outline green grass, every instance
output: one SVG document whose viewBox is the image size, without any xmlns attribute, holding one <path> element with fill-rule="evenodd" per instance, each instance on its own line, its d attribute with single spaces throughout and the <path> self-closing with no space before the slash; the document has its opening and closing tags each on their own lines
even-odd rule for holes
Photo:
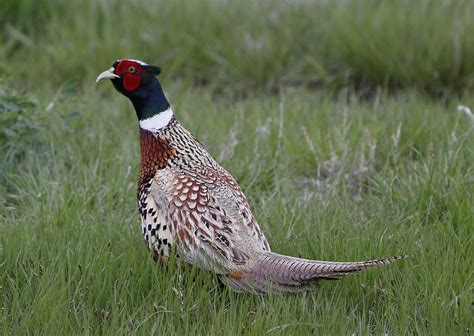
<svg viewBox="0 0 474 336">
<path fill-rule="evenodd" d="M 424 0 L 373 1 L 369 0 L 347 1 L 249 1 L 244 4 L 234 1 L 148 1 L 65 1 L 3 0 L 0 18 L 4 28 L 0 35 L 0 56 L 5 59 L 0 62 L 0 71 L 22 77 L 31 85 L 42 85 L 46 82 L 91 81 L 96 75 L 96 67 L 105 67 L 118 57 L 137 57 L 164 67 L 164 76 L 184 78 L 199 83 L 216 83 L 227 88 L 244 91 L 256 88 L 273 90 L 285 85 L 331 86 L 337 88 L 349 86 L 371 89 L 381 86 L 392 88 L 415 87 L 440 96 L 448 87 L 452 94 L 474 89 L 474 22 L 470 14 L 474 11 L 474 2 L 469 0 L 432 1 Z M 9 58 L 15 58 L 15 67 L 9 66 Z"/>
<path fill-rule="evenodd" d="M 364 102 L 351 95 L 339 102 L 311 92 L 298 90 L 275 96 L 262 95 L 238 101 L 212 96 L 207 89 L 191 89 L 187 85 L 164 83 L 179 118 L 238 179 L 249 198 L 256 216 L 275 250 L 283 253 L 330 260 L 359 260 L 408 253 L 412 258 L 392 266 L 320 285 L 313 293 L 263 297 L 235 294 L 220 286 L 213 274 L 189 274 L 186 268 L 172 266 L 165 270 L 151 260 L 142 241 L 135 205 L 135 180 L 139 156 L 136 120 L 130 104 L 107 84 L 96 91 L 92 82 L 90 88 L 77 95 L 59 92 L 22 111 L 42 122 L 33 127 L 39 134 L 36 150 L 24 155 L 14 155 L 17 165 L 2 172 L 6 178 L 0 226 L 2 265 L 2 328 L 5 333 L 63 334 L 68 333 L 177 333 L 243 334 L 282 333 L 360 334 L 388 332 L 392 334 L 464 334 L 471 326 L 472 309 L 473 155 L 474 142 L 472 124 L 452 103 L 443 105 L 411 93 Z M 473 98 L 465 98 L 462 103 L 473 106 Z"/>
<path fill-rule="evenodd" d="M 473 300 L 474 166 L 474 121 L 456 110 L 458 103 L 474 108 L 473 1 L 304 1 L 298 2 L 254 1 L 244 4 L 228 1 L 49 1 L 3 1 L 0 18 L 0 106 L 0 331 L 6 334 L 212 334 L 313 334 L 330 335 L 391 334 L 462 335 L 472 333 Z M 142 240 L 135 202 L 139 156 L 138 127 L 131 104 L 107 83 L 94 84 L 95 77 L 119 57 L 134 57 L 163 66 L 162 83 L 179 119 L 240 182 L 274 251 L 291 255 L 326 260 L 361 260 L 407 254 L 411 259 L 332 282 L 321 282 L 312 293 L 268 296 L 234 293 L 221 285 L 213 274 L 192 270 L 172 262 L 165 270 L 152 261 Z"/>
</svg>

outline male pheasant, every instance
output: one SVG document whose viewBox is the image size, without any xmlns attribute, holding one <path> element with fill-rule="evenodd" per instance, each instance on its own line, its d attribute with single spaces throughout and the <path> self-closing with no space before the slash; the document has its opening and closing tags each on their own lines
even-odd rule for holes
<svg viewBox="0 0 474 336">
<path fill-rule="evenodd" d="M 156 76 L 161 72 L 160 68 L 136 60 L 125 59 L 116 61 L 110 69 L 103 72 L 97 77 L 97 82 L 104 79 L 110 79 L 117 90 L 131 100 L 139 120 L 141 152 L 141 165 L 138 183 L 138 204 L 143 236 L 152 256 L 164 260 L 176 245 L 178 254 L 190 264 L 215 272 L 236 291 L 250 291 L 260 293 L 275 291 L 293 292 L 307 290 L 315 282 L 321 279 L 331 279 L 373 267 L 385 265 L 403 257 L 399 257 L 359 262 L 332 262 L 301 259 L 271 252 L 268 242 L 255 219 L 245 196 L 234 178 L 212 158 L 206 150 L 176 119 Z"/>
</svg>

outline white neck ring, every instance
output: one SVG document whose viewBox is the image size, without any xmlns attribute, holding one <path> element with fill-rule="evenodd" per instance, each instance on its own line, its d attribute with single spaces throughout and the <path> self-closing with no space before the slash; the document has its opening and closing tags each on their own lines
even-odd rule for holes
<svg viewBox="0 0 474 336">
<path fill-rule="evenodd" d="M 151 117 L 143 120 L 138 121 L 141 128 L 152 132 L 156 132 L 165 127 L 169 124 L 174 115 L 172 110 L 170 106 L 168 109 L 162 112 L 158 113 Z"/>
</svg>

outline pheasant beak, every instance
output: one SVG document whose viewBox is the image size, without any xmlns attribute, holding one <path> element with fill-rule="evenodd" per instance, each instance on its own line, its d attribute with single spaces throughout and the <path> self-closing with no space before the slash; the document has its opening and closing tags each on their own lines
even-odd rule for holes
<svg viewBox="0 0 474 336">
<path fill-rule="evenodd" d="M 112 79 L 121 77 L 117 75 L 112 71 L 116 70 L 112 67 L 111 68 L 99 74 L 96 80 L 96 84 L 97 83 L 102 80 L 107 79 Z"/>
</svg>

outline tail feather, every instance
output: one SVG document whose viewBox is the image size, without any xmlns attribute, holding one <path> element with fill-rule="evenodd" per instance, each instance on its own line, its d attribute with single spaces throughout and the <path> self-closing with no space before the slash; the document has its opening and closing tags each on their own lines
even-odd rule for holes
<svg viewBox="0 0 474 336">
<path fill-rule="evenodd" d="M 382 259 L 358 262 L 335 262 L 310 260 L 287 256 L 269 252 L 264 255 L 246 277 L 245 282 L 251 282 L 250 286 L 255 290 L 259 292 L 268 292 L 270 289 L 278 291 L 292 292 L 308 290 L 314 282 L 323 279 L 337 279 L 338 277 L 357 272 L 370 268 L 383 266 L 405 258 L 404 256 L 398 256 Z M 240 281 L 233 281 L 233 288 L 237 285 L 243 288 L 244 284 Z"/>
</svg>

